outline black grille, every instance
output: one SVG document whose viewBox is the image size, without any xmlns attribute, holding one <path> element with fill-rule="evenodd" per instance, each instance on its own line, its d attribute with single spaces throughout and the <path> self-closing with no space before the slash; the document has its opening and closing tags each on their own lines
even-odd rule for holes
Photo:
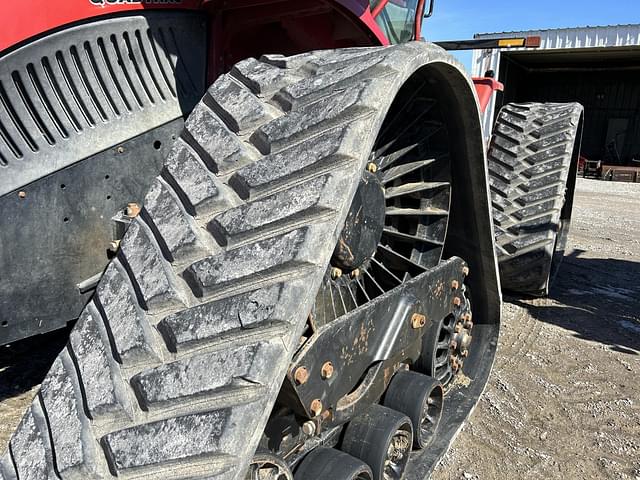
<svg viewBox="0 0 640 480">
<path fill-rule="evenodd" d="M 205 23 L 200 15 L 186 12 L 172 13 L 148 12 L 140 15 L 112 18 L 78 26 L 48 36 L 8 54 L 0 60 L 0 195 L 14 190 L 38 178 L 176 118 L 190 110 L 204 92 L 205 62 Z"/>
</svg>

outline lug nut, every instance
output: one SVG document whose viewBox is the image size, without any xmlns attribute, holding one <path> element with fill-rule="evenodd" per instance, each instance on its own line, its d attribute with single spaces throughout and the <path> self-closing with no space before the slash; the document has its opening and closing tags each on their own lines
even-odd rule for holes
<svg viewBox="0 0 640 480">
<path fill-rule="evenodd" d="M 417 329 L 424 327 L 426 323 L 426 316 L 422 314 L 416 313 L 414 313 L 411 318 L 411 320 L 412 328 Z"/>
<path fill-rule="evenodd" d="M 453 305 L 455 306 L 459 306 L 461 305 L 461 301 L 460 297 L 457 297 L 457 296 L 453 298 Z"/>
<path fill-rule="evenodd" d="M 462 273 L 464 276 L 468 276 L 469 274 L 469 268 L 468 266 L 464 266 L 462 269 Z"/>
<path fill-rule="evenodd" d="M 350 274 L 351 278 L 357 278 L 360 274 L 360 270 L 358 269 L 354 269 Z"/>
<path fill-rule="evenodd" d="M 310 409 L 311 413 L 315 416 L 319 416 L 322 412 L 323 408 L 322 402 L 318 399 L 316 399 L 311 402 Z"/>
<path fill-rule="evenodd" d="M 453 350 L 455 350 L 457 347 L 457 342 L 454 340 L 452 340 L 449 345 L 449 348 Z"/>
<path fill-rule="evenodd" d="M 125 152 L 124 147 L 120 146 L 117 149 L 117 153 L 121 154 Z"/>
<path fill-rule="evenodd" d="M 26 192 L 24 191 L 19 191 L 18 193 L 18 197 L 22 199 L 26 198 Z"/>
<path fill-rule="evenodd" d="M 468 349 L 466 349 L 462 351 L 461 354 L 462 357 L 467 357 L 469 353 Z"/>
<path fill-rule="evenodd" d="M 305 422 L 302 426 L 302 430 L 305 435 L 310 436 L 314 435 L 316 431 L 316 425 L 314 421 L 309 420 Z"/>
<path fill-rule="evenodd" d="M 367 171 L 371 173 L 376 173 L 378 168 L 376 164 L 371 162 L 367 164 Z"/>
<path fill-rule="evenodd" d="M 340 278 L 342 275 L 342 271 L 340 268 L 334 267 L 331 270 L 331 278 L 334 279 Z"/>
<path fill-rule="evenodd" d="M 309 373 L 306 367 L 299 367 L 295 370 L 294 375 L 294 379 L 296 383 L 296 384 L 301 385 L 307 382 L 309 377 Z"/>
<path fill-rule="evenodd" d="M 462 329 L 462 324 L 460 323 L 456 323 L 455 328 L 454 326 L 454 331 L 455 333 L 459 333 Z"/>
<path fill-rule="evenodd" d="M 132 202 L 127 204 L 126 211 L 126 216 L 130 218 L 134 218 L 138 216 L 140 212 L 141 208 L 140 207 L 137 203 Z"/>
<path fill-rule="evenodd" d="M 323 379 L 330 379 L 333 375 L 334 371 L 334 367 L 330 361 L 326 361 L 323 365 L 321 369 L 321 375 Z"/>
<path fill-rule="evenodd" d="M 118 249 L 121 242 L 121 240 L 114 240 L 110 242 L 109 246 L 109 250 L 112 252 L 116 252 Z"/>
<path fill-rule="evenodd" d="M 451 287 L 453 290 L 457 290 L 459 287 L 459 282 L 457 280 L 453 280 L 451 283 Z"/>
</svg>

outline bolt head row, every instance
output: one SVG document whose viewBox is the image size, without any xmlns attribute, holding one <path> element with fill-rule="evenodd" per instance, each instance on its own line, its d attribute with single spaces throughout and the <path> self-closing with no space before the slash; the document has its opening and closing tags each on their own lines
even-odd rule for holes
<svg viewBox="0 0 640 480">
<path fill-rule="evenodd" d="M 306 383 L 310 378 L 310 374 L 307 368 L 303 366 L 299 366 L 301 367 L 296 368 L 293 374 L 294 381 L 298 385 L 302 385 Z M 321 370 L 321 374 L 322 378 L 326 380 L 332 378 L 333 374 L 334 376 L 335 369 L 331 361 L 327 361 L 322 365 Z"/>
</svg>

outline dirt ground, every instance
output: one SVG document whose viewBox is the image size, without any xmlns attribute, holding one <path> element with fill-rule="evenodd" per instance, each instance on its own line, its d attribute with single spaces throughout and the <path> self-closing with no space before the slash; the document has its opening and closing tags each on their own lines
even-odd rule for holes
<svg viewBox="0 0 640 480">
<path fill-rule="evenodd" d="M 628 184 L 579 179 L 568 251 L 550 298 L 533 300 L 505 299 L 503 323 L 496 362 L 485 393 L 471 418 L 432 477 L 436 480 L 517 478 L 522 479 L 640 479 L 640 184 Z"/>
<path fill-rule="evenodd" d="M 502 333 L 496 363 L 486 391 L 473 415 L 432 477 L 436 480 L 516 478 L 521 479 L 640 479 L 640 184 L 625 184 L 579 179 L 568 253 L 550 298 L 534 300 L 505 299 Z M 4 450 L 10 435 L 52 360 L 65 341 L 65 332 L 0 348 L 0 451 Z"/>
</svg>

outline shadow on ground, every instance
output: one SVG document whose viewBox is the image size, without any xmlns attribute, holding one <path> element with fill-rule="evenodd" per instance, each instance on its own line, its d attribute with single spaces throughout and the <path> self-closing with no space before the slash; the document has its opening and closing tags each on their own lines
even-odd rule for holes
<svg viewBox="0 0 640 480">
<path fill-rule="evenodd" d="M 612 259 L 582 257 L 584 251 L 577 250 L 565 257 L 550 295 L 551 303 L 547 300 L 525 300 L 514 298 L 506 298 L 506 300 L 528 310 L 534 318 L 575 332 L 576 337 L 605 344 L 612 350 L 633 355 L 640 355 L 640 262 Z"/>
<path fill-rule="evenodd" d="M 0 401 L 10 398 L 28 391 L 42 382 L 51 365 L 68 340 L 69 329 L 63 329 L 57 331 L 33 337 L 8 345 L 0 346 Z"/>
</svg>

